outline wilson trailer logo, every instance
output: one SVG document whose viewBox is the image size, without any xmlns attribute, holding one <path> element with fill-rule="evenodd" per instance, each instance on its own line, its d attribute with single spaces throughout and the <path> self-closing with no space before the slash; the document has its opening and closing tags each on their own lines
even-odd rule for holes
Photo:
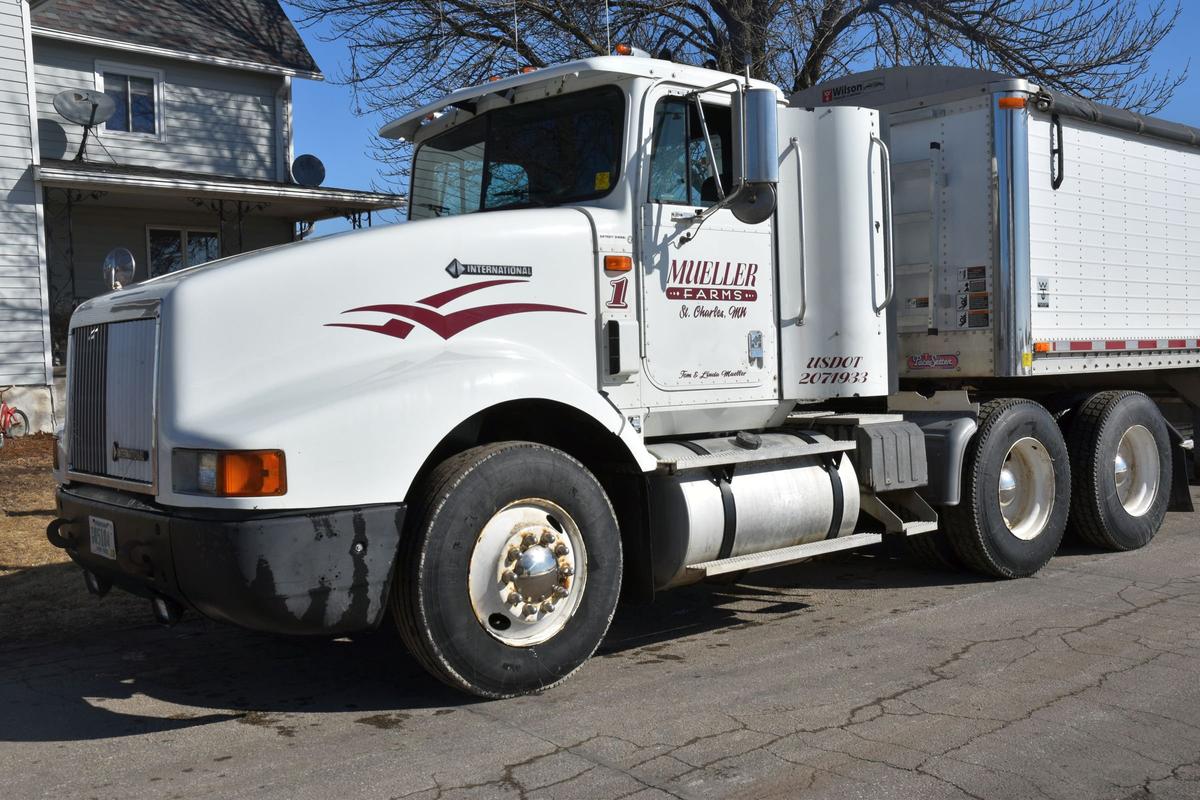
<svg viewBox="0 0 1200 800">
<path fill-rule="evenodd" d="M 882 91 L 885 87 L 885 82 L 883 78 L 878 78 L 824 89 L 821 96 L 822 103 L 829 103 L 878 91 Z"/>
<path fill-rule="evenodd" d="M 583 311 L 562 306 L 532 303 L 505 303 L 477 306 L 447 313 L 443 313 L 437 310 L 470 293 L 507 284 L 523 284 L 529 281 L 515 279 L 501 279 L 480 282 L 453 288 L 418 300 L 417 305 L 399 304 L 383 304 L 362 306 L 346 310 L 343 314 L 370 312 L 392 315 L 392 319 L 380 324 L 358 323 L 327 323 L 324 327 L 337 327 L 369 331 L 404 340 L 419 325 L 447 340 L 467 329 L 488 321 L 502 317 L 529 313 L 548 312 L 583 314 Z"/>
</svg>

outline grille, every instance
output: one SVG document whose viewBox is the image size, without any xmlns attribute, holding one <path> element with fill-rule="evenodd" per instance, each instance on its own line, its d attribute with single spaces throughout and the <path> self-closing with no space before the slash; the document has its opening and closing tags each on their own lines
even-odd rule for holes
<svg viewBox="0 0 1200 800">
<path fill-rule="evenodd" d="M 157 319 L 149 318 L 79 327 L 71 331 L 70 392 L 67 409 L 70 470 L 78 476 L 90 476 L 139 484 L 153 484 L 155 367 L 157 344 Z"/>
<path fill-rule="evenodd" d="M 74 471 L 98 475 L 105 474 L 107 448 L 105 443 L 108 331 L 108 325 L 97 325 L 72 330 L 71 388 L 68 409 L 70 417 L 70 442 L 71 466 Z"/>
</svg>

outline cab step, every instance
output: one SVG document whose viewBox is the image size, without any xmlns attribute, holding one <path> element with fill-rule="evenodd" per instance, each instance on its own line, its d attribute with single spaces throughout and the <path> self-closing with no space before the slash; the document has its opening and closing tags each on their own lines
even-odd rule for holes
<svg viewBox="0 0 1200 800">
<path fill-rule="evenodd" d="M 852 441 L 839 441 L 828 439 L 825 435 L 813 436 L 816 432 L 799 432 L 769 437 L 754 437 L 758 442 L 750 447 L 737 447 L 707 452 L 691 443 L 694 451 L 684 455 L 667 455 L 658 457 L 658 471 L 670 475 L 685 471 L 717 468 L 738 464 L 790 459 L 830 454 L 838 454 L 855 450 L 857 444 Z M 798 438 L 798 434 L 804 434 L 814 442 Z M 739 434 L 738 439 L 747 434 Z"/>
<path fill-rule="evenodd" d="M 687 571 L 705 577 L 711 577 L 719 575 L 786 565 L 807 560 L 814 557 L 836 552 L 864 547 L 880 543 L 883 539 L 883 534 L 873 533 L 860 533 L 851 535 L 757 553 L 698 563 L 686 566 Z"/>
</svg>

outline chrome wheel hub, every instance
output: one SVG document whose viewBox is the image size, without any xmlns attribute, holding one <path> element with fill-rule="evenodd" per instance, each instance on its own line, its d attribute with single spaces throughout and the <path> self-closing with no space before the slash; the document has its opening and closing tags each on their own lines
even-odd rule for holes
<svg viewBox="0 0 1200 800">
<path fill-rule="evenodd" d="M 528 646 L 547 641 L 559 632 L 578 607 L 586 578 L 586 554 L 581 533 L 574 521 L 562 508 L 547 500 L 534 498 L 516 502 L 500 510 L 485 524 L 476 541 L 469 568 L 468 585 L 472 606 L 479 622 L 494 638 L 513 646 Z"/>
<path fill-rule="evenodd" d="M 1055 497 L 1053 462 L 1042 443 L 1031 437 L 1025 437 L 1014 443 L 1007 454 L 1000 473 L 998 484 L 1000 508 L 1007 527 L 1013 535 L 1022 540 L 1032 540 L 1042 533 L 1048 521 Z"/>
<path fill-rule="evenodd" d="M 1137 425 L 1125 431 L 1118 445 L 1113 464 L 1113 471 L 1117 495 L 1125 510 L 1131 516 L 1138 517 L 1147 513 L 1157 497 L 1161 475 L 1158 449 L 1152 433 L 1145 426 Z"/>
</svg>

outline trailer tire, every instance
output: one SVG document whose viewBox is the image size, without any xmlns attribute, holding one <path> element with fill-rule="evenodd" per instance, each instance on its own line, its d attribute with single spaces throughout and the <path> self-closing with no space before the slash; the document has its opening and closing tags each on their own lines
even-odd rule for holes
<svg viewBox="0 0 1200 800">
<path fill-rule="evenodd" d="M 1085 543 L 1112 550 L 1127 551 L 1148 545 L 1162 524 L 1170 499 L 1170 484 L 1173 466 L 1170 439 L 1166 423 L 1153 401 L 1142 393 L 1127 391 L 1110 391 L 1097 394 L 1087 400 L 1074 415 L 1068 437 L 1074 484 L 1069 527 Z"/>
<path fill-rule="evenodd" d="M 1056 553 L 1064 533 L 1070 505 L 1071 474 L 1066 443 L 1054 418 L 1038 403 L 1023 399 L 1002 399 L 988 402 L 981 408 L 979 429 L 967 447 L 960 505 L 945 508 L 944 527 L 955 552 L 967 567 L 980 573 L 1001 578 L 1027 577 L 1039 571 Z"/>
<path fill-rule="evenodd" d="M 495 699 L 543 691 L 565 680 L 593 654 L 608 629 L 619 598 L 622 569 L 621 541 L 615 513 L 600 483 L 582 464 L 562 451 L 530 442 L 506 442 L 476 447 L 448 459 L 432 471 L 410 507 L 410 523 L 402 540 L 391 596 L 392 610 L 400 636 L 412 654 L 431 674 L 454 688 L 484 698 Z"/>
</svg>

